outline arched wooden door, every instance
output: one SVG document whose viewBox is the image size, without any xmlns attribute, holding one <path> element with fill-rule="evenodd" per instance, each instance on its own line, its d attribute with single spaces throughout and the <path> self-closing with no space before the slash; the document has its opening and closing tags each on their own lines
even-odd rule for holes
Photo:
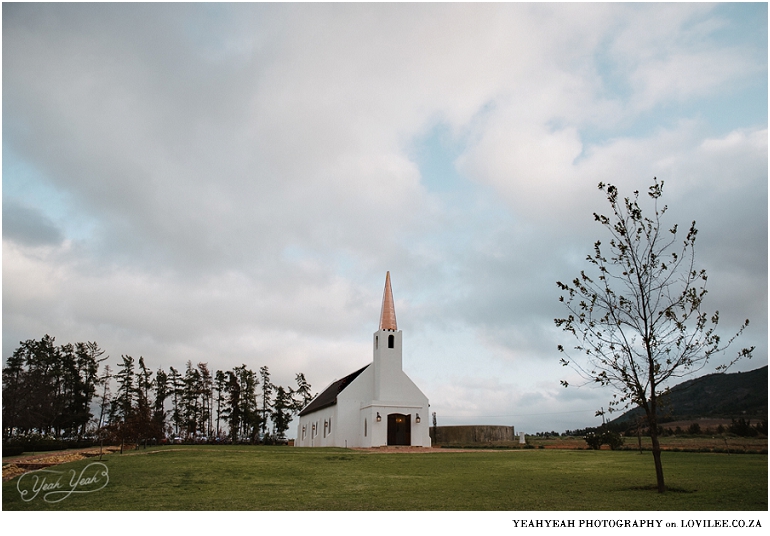
<svg viewBox="0 0 770 536">
<path fill-rule="evenodd" d="M 411 445 L 411 419 L 409 415 L 395 413 L 388 415 L 388 420 L 387 443 L 389 446 L 394 445 Z"/>
</svg>

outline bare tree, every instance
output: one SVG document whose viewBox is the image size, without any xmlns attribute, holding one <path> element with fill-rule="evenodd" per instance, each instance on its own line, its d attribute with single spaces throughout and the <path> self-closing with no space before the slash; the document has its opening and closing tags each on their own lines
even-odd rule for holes
<svg viewBox="0 0 770 536">
<path fill-rule="evenodd" d="M 576 360 L 560 359 L 563 366 L 572 366 L 586 381 L 616 388 L 609 410 L 616 411 L 636 404 L 644 409 L 649 427 L 659 493 L 665 491 L 659 444 L 657 415 L 660 397 L 670 379 L 691 374 L 703 368 L 714 354 L 725 350 L 748 325 L 748 319 L 730 340 L 724 343 L 715 332 L 720 313 L 708 314 L 702 310 L 707 278 L 705 270 L 696 270 L 694 248 L 697 230 L 693 221 L 682 243 L 677 240 L 677 225 L 666 231 L 660 222 L 668 207 L 659 208 L 658 201 L 662 194 L 663 184 L 655 179 L 647 194 L 653 201 L 654 216 L 645 218 L 638 203 L 639 191 L 619 201 L 617 187 L 600 183 L 598 188 L 605 193 L 613 212 L 612 216 L 593 215 L 610 233 L 609 248 L 604 248 L 600 241 L 595 242 L 593 255 L 587 257 L 590 273 L 583 272 L 569 284 L 556 283 L 565 294 L 559 298 L 570 312 L 566 318 L 555 319 L 556 325 L 575 336 L 579 343 L 573 348 L 581 356 Z M 733 361 L 716 369 L 722 372 L 739 359 L 750 357 L 754 347 L 741 350 Z M 566 352 L 560 344 L 558 350 Z"/>
<path fill-rule="evenodd" d="M 101 434 L 101 429 L 104 425 L 104 418 L 111 399 L 110 384 L 112 376 L 112 371 L 110 365 L 105 365 L 104 374 L 99 378 L 99 382 L 103 387 L 103 391 L 100 400 L 100 412 L 98 422 L 98 428 Z"/>
</svg>

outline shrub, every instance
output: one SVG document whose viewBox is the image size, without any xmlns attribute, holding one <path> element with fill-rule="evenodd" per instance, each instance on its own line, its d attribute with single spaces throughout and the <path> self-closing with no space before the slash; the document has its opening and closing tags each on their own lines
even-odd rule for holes
<svg viewBox="0 0 770 536">
<path fill-rule="evenodd" d="M 596 450 L 600 449 L 602 444 L 602 438 L 601 434 L 597 434 L 590 432 L 584 436 L 584 439 L 590 448 Z"/>
<path fill-rule="evenodd" d="M 598 433 L 590 432 L 583 437 L 589 447 L 595 450 L 599 450 L 603 444 L 608 444 L 611 450 L 615 450 L 619 448 L 623 445 L 624 439 L 619 433 L 608 430 L 603 431 L 605 432 Z"/>
<path fill-rule="evenodd" d="M 2 457 L 9 456 L 14 456 L 21 455 L 24 451 L 24 447 L 20 445 L 2 445 Z"/>
<path fill-rule="evenodd" d="M 603 442 L 608 444 L 611 450 L 615 450 L 619 448 L 623 445 L 624 439 L 619 433 L 610 431 L 606 431 L 603 435 Z"/>
<path fill-rule="evenodd" d="M 747 421 L 742 417 L 737 420 L 733 419 L 729 428 L 730 432 L 743 437 L 750 437 L 758 435 L 759 431 L 755 428 L 751 426 L 751 421 L 749 420 Z"/>
</svg>

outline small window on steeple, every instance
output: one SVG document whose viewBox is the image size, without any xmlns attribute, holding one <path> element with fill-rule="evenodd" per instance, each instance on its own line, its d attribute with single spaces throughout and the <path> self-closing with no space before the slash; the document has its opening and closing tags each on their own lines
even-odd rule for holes
<svg viewBox="0 0 770 536">
<path fill-rule="evenodd" d="M 388 348 L 394 348 L 394 335 L 389 335 L 388 340 Z"/>
</svg>

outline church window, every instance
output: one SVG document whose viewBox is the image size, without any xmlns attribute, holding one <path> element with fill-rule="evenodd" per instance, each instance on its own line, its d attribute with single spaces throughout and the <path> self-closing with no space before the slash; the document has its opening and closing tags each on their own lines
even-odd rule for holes
<svg viewBox="0 0 770 536">
<path fill-rule="evenodd" d="M 306 426 L 303 426 L 302 429 L 302 439 L 304 440 L 306 436 Z"/>
<path fill-rule="evenodd" d="M 388 340 L 388 348 L 394 348 L 394 335 L 389 335 Z"/>
<path fill-rule="evenodd" d="M 378 349 L 378 336 L 376 336 L 375 339 L 375 349 Z"/>
<path fill-rule="evenodd" d="M 364 424 L 364 436 L 367 437 L 367 419 L 365 419 Z"/>
</svg>

